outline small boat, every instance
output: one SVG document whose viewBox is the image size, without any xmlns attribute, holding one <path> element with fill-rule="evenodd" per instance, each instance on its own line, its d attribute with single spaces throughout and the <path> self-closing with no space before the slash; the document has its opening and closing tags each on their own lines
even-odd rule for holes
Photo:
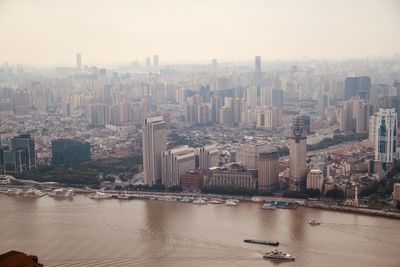
<svg viewBox="0 0 400 267">
<path fill-rule="evenodd" d="M 11 195 L 23 195 L 23 190 L 18 188 L 11 188 L 7 190 L 6 194 Z"/>
<path fill-rule="evenodd" d="M 216 199 L 211 199 L 211 200 L 207 202 L 210 204 L 222 204 L 222 200 Z"/>
<path fill-rule="evenodd" d="M 24 197 L 37 198 L 43 197 L 46 194 L 41 191 L 37 189 L 32 188 L 28 190 L 23 194 Z"/>
<path fill-rule="evenodd" d="M 189 197 L 184 197 L 180 199 L 180 202 L 185 203 L 191 203 L 193 200 L 193 198 Z"/>
<path fill-rule="evenodd" d="M 228 199 L 227 201 L 226 199 L 225 205 L 228 206 L 237 206 L 240 204 L 238 202 L 232 199 Z"/>
<path fill-rule="evenodd" d="M 195 199 L 192 203 L 194 204 L 201 205 L 207 205 L 207 202 L 201 198 L 199 198 Z"/>
<path fill-rule="evenodd" d="M 261 208 L 265 210 L 275 210 L 276 208 L 277 207 L 269 203 L 264 203 L 266 204 L 263 204 Z"/>
<path fill-rule="evenodd" d="M 295 259 L 295 257 L 287 253 L 285 253 L 276 249 L 275 249 L 270 252 L 265 253 L 263 256 L 263 258 L 268 259 L 277 260 L 294 261 Z"/>
<path fill-rule="evenodd" d="M 130 199 L 130 197 L 127 193 L 125 189 L 125 192 L 122 194 L 118 194 L 117 197 L 119 199 L 126 200 Z"/>
<path fill-rule="evenodd" d="M 275 246 L 279 246 L 279 242 L 275 241 L 269 241 L 259 240 L 249 239 L 245 239 L 244 242 L 249 243 L 265 245 Z"/>
<path fill-rule="evenodd" d="M 314 219 L 310 220 L 309 219 L 308 224 L 309 224 L 313 226 L 316 226 L 322 224 L 320 222 Z"/>
<path fill-rule="evenodd" d="M 54 189 L 50 194 L 49 192 L 49 196 L 55 198 L 72 198 L 74 195 L 74 190 L 71 188 L 68 189 L 64 188 L 57 188 L 59 189 Z"/>
<path fill-rule="evenodd" d="M 99 191 L 97 191 L 94 193 L 89 194 L 89 198 L 97 200 L 106 199 L 110 199 L 112 196 L 113 195 L 109 194 Z"/>
<path fill-rule="evenodd" d="M 170 202 L 176 202 L 176 198 L 172 196 L 162 196 L 164 197 L 160 197 L 159 200 Z"/>
</svg>

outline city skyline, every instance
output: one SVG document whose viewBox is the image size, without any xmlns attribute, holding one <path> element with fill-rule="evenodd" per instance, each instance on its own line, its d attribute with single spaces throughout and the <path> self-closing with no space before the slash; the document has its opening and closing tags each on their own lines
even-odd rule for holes
<svg viewBox="0 0 400 267">
<path fill-rule="evenodd" d="M 144 61 L 146 57 L 160 56 L 160 64 L 171 63 L 211 63 L 212 58 L 216 58 L 220 61 L 252 61 L 255 55 L 260 55 L 264 61 L 310 59 L 339 59 L 392 56 L 400 53 L 400 37 L 397 33 L 400 19 L 397 15 L 400 5 L 399 1 L 316 1 L 312 0 L 296 1 L 254 1 L 250 3 L 239 1 L 234 3 L 206 1 L 184 2 L 179 0 L 169 1 L 153 1 L 144 3 L 123 1 L 114 2 L 108 1 L 99 2 L 87 1 L 60 1 L 56 3 L 46 0 L 33 3 L 22 0 L 0 2 L 0 29 L 2 33 L 0 45 L 0 62 L 19 64 L 47 66 L 62 65 L 74 65 L 73 56 L 81 52 L 83 65 L 104 64 L 112 64 L 120 62 Z"/>
</svg>

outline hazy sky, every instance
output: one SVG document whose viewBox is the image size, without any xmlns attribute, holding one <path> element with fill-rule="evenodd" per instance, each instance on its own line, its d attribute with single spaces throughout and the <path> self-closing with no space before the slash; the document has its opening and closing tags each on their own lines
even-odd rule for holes
<svg viewBox="0 0 400 267">
<path fill-rule="evenodd" d="M 208 62 L 213 58 L 224 60 L 253 60 L 255 55 L 261 55 L 263 60 L 313 58 L 343 58 L 389 56 L 400 52 L 400 0 L 229 0 L 84 0 L 0 0 L 0 63 L 7 61 L 12 64 L 71 65 L 75 64 L 75 52 L 81 52 L 83 64 L 126 62 L 134 60 L 144 61 L 144 57 L 159 53 L 160 63 L 189 61 Z"/>
</svg>

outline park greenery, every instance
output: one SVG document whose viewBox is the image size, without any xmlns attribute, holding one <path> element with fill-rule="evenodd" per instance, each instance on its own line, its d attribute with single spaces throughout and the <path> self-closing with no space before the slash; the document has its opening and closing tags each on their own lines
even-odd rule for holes
<svg viewBox="0 0 400 267">
<path fill-rule="evenodd" d="M 99 186 L 102 181 L 114 182 L 114 178 L 110 175 L 123 173 L 118 177 L 125 178 L 124 173 L 134 174 L 140 171 L 142 163 L 142 156 L 133 156 L 135 157 L 130 157 L 118 159 L 114 159 L 94 160 L 77 164 L 50 166 L 45 166 L 29 171 L 28 171 L 16 176 L 16 178 L 26 180 L 31 180 L 39 182 L 57 182 L 62 184 L 80 186 Z"/>
<path fill-rule="evenodd" d="M 393 191 L 393 187 L 394 183 L 399 182 L 397 175 L 400 171 L 400 164 L 396 164 L 392 169 L 387 172 L 381 180 L 374 180 L 369 183 L 366 187 L 361 190 L 360 195 L 362 197 L 366 197 L 368 200 L 369 206 L 377 208 L 382 208 L 387 206 L 383 200 L 390 197 Z"/>
</svg>

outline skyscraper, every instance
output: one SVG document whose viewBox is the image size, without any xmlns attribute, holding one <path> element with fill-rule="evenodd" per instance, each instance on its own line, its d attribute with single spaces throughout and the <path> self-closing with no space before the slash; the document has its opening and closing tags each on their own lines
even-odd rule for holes
<svg viewBox="0 0 400 267">
<path fill-rule="evenodd" d="M 213 58 L 215 59 L 212 59 L 211 66 L 212 64 L 212 68 L 214 71 L 218 69 L 218 64 L 217 59 Z"/>
<path fill-rule="evenodd" d="M 13 150 L 25 150 L 26 152 L 26 157 L 27 169 L 30 170 L 36 168 L 36 159 L 35 144 L 34 140 L 31 136 L 30 134 L 21 134 L 11 139 L 11 146 Z"/>
<path fill-rule="evenodd" d="M 259 83 L 261 79 L 262 70 L 261 69 L 261 56 L 256 56 L 255 59 L 255 79 L 256 83 Z"/>
<path fill-rule="evenodd" d="M 358 97 L 354 97 L 349 100 L 342 105 L 339 110 L 339 116 L 340 130 L 344 132 L 347 131 L 356 131 L 357 133 L 366 132 L 368 131 L 369 117 L 372 112 L 372 107 L 366 100 L 360 99 Z"/>
<path fill-rule="evenodd" d="M 167 151 L 166 138 L 167 133 L 166 130 L 166 124 L 161 116 L 156 117 L 145 118 L 142 132 L 143 152 L 144 177 L 145 183 L 150 186 L 161 183 L 161 158 L 162 152 Z"/>
<path fill-rule="evenodd" d="M 305 184 L 306 170 L 307 172 L 306 155 L 307 151 L 306 134 L 304 128 L 304 122 L 302 116 L 297 116 L 293 119 L 292 130 L 292 134 L 291 138 L 289 142 L 289 168 L 290 190 L 293 191 L 300 191 L 304 189 Z"/>
<path fill-rule="evenodd" d="M 273 107 L 265 107 L 257 111 L 256 116 L 256 127 L 259 128 L 275 129 L 275 128 L 280 126 L 281 125 L 282 117 L 282 113 L 280 109 Z"/>
<path fill-rule="evenodd" d="M 371 82 L 370 77 L 366 76 L 363 76 L 359 77 L 347 77 L 345 80 L 345 100 L 347 100 L 355 96 L 360 96 L 360 98 L 369 100 L 370 96 L 370 92 Z"/>
<path fill-rule="evenodd" d="M 199 163 L 199 168 L 205 170 L 212 167 L 216 167 L 219 166 L 219 150 L 213 145 L 210 145 L 199 148 L 198 147 Z"/>
<path fill-rule="evenodd" d="M 258 171 L 258 190 L 264 192 L 272 192 L 279 188 L 279 154 L 275 150 L 270 152 L 263 152 L 259 154 L 257 163 Z"/>
<path fill-rule="evenodd" d="M 104 126 L 109 123 L 111 122 L 111 106 L 104 104 L 91 104 L 89 107 L 89 113 L 90 125 L 98 127 L 99 126 Z"/>
<path fill-rule="evenodd" d="M 151 61 L 150 57 L 147 57 L 146 60 L 146 68 L 150 68 L 151 66 Z"/>
<path fill-rule="evenodd" d="M 195 156 L 194 149 L 189 147 L 188 145 L 183 146 L 168 150 L 163 152 L 161 158 L 161 172 L 162 182 L 166 187 L 179 186 L 180 184 L 180 175 L 184 174 L 195 169 Z"/>
<path fill-rule="evenodd" d="M 373 135 L 375 151 L 375 160 L 381 162 L 384 169 L 387 170 L 391 165 L 396 158 L 397 160 L 397 114 L 394 109 L 381 109 L 371 117 L 371 128 L 373 131 L 372 135 Z"/>
<path fill-rule="evenodd" d="M 159 66 L 159 56 L 158 55 L 154 55 L 153 58 L 153 64 L 154 68 L 158 68 Z"/>
<path fill-rule="evenodd" d="M 76 66 L 78 70 L 81 70 L 82 66 L 81 59 L 81 55 L 82 54 L 78 53 L 76 55 Z"/>
<path fill-rule="evenodd" d="M 222 102 L 219 96 L 213 96 L 211 99 L 211 119 L 213 123 L 219 123 L 220 121 L 220 109 L 222 105 Z"/>
</svg>

